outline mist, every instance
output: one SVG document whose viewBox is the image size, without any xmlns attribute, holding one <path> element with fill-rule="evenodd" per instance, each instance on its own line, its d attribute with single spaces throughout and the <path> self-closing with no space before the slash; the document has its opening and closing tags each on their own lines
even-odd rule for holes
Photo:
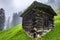
<svg viewBox="0 0 60 40">
<path fill-rule="evenodd" d="M 51 6 L 53 9 L 60 8 L 60 5 L 59 5 L 60 4 L 60 0 L 57 1 L 57 0 L 46 0 L 44 1 L 44 0 L 25 0 L 25 1 L 24 0 L 0 0 L 0 8 L 3 8 L 5 10 L 5 17 L 6 17 L 6 20 L 5 20 L 5 26 L 4 26 L 4 29 L 7 29 L 10 28 L 12 25 L 11 26 L 12 22 L 14 19 L 13 18 L 14 13 L 17 13 L 16 15 L 18 15 L 19 12 L 22 12 L 20 14 L 23 13 L 24 10 L 29 6 L 32 4 L 33 1 L 37 1 Z M 15 25 L 22 23 L 22 18 L 21 17 L 18 20 L 20 20 L 19 23 L 16 24 L 14 24 L 14 27 Z M 17 22 L 18 22 L 18 21 Z"/>
</svg>

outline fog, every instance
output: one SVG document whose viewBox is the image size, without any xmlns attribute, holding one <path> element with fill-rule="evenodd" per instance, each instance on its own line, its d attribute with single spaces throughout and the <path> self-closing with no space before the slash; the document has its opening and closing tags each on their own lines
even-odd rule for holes
<svg viewBox="0 0 60 40">
<path fill-rule="evenodd" d="M 42 0 L 0 0 L 0 8 L 3 8 L 5 10 L 5 14 L 6 20 L 5 21 L 5 25 L 4 29 L 8 28 L 7 27 L 7 23 L 9 25 L 8 23 L 12 23 L 11 22 L 13 18 L 13 13 L 17 13 L 22 12 L 30 5 L 32 5 L 30 4 L 34 1 L 36 1 L 49 5 L 51 5 L 53 9 L 55 9 L 59 7 L 60 7 L 59 2 L 60 4 L 60 0 L 56 1 L 58 0 L 44 0 L 46 1 Z M 20 18 L 21 19 L 20 22 L 21 24 L 22 19 Z M 11 26 L 10 24 L 9 28 Z"/>
</svg>

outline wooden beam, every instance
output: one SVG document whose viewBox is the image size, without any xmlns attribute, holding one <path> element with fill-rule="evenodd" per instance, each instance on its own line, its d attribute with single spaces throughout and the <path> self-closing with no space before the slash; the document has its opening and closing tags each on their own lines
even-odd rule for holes
<svg viewBox="0 0 60 40">
<path fill-rule="evenodd" d="M 41 10 L 37 9 L 31 9 L 34 11 L 38 13 L 46 14 L 50 16 L 50 14 Z"/>
</svg>

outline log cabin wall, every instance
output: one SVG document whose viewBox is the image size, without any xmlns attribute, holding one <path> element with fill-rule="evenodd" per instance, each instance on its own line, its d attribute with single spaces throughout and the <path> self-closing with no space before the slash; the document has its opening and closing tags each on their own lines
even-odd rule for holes
<svg viewBox="0 0 60 40">
<path fill-rule="evenodd" d="M 38 30 L 40 30 L 44 28 L 45 25 L 45 29 L 46 28 L 45 24 L 48 25 L 47 21 L 46 23 L 47 19 L 46 16 L 47 18 L 46 14 L 44 14 L 40 11 L 41 12 L 36 12 L 34 13 L 36 21 L 35 20 L 36 24 L 35 25 Z M 44 23 L 44 22 L 45 22 L 45 23 Z"/>
<path fill-rule="evenodd" d="M 22 17 L 23 17 L 22 21 L 23 19 L 22 23 L 23 22 L 22 24 L 23 28 L 26 32 L 28 32 L 29 35 L 33 38 L 35 38 L 38 33 L 40 36 L 44 33 L 47 33 L 46 28 L 49 32 L 49 29 L 54 28 L 54 16 L 56 16 L 57 15 L 52 8 L 48 5 L 43 4 L 35 1 L 36 2 L 33 2 L 31 6 L 30 6 L 25 10 L 21 16 Z M 30 34 L 33 33 L 32 35 Z M 33 36 L 35 37 L 32 37 Z"/>
<path fill-rule="evenodd" d="M 33 19 L 32 15 L 34 12 L 35 11 L 30 11 L 27 15 L 23 17 L 23 22 L 22 20 L 23 24 L 23 29 L 24 27 L 25 31 L 31 31 L 33 26 L 32 23 L 33 23 L 32 19 Z"/>
<path fill-rule="evenodd" d="M 54 22 L 54 16 L 50 15 L 46 15 L 46 14 L 42 17 L 44 17 L 44 24 L 43 29 L 49 29 L 53 27 L 54 23 L 53 20 Z"/>
<path fill-rule="evenodd" d="M 34 14 L 33 12 L 33 16 L 34 16 L 32 20 L 33 20 L 33 27 L 37 29 L 38 30 L 42 30 L 43 28 L 43 14 L 41 13 L 35 12 Z"/>
<path fill-rule="evenodd" d="M 54 16 L 50 16 L 49 19 L 49 28 L 53 28 L 54 26 Z"/>
<path fill-rule="evenodd" d="M 46 29 L 49 29 L 48 25 L 49 27 L 49 16 L 45 14 L 43 17 L 44 22 L 43 25 L 44 23 L 43 27 L 44 31 Z"/>
<path fill-rule="evenodd" d="M 42 14 L 39 14 L 40 16 L 37 15 L 36 18 L 36 22 L 37 28 L 38 30 L 42 29 L 43 25 L 43 19 Z"/>
<path fill-rule="evenodd" d="M 52 27 L 53 27 L 54 23 L 53 25 L 53 20 L 54 16 L 50 15 L 48 15 L 50 14 L 43 11 L 40 11 L 40 13 L 37 12 L 33 15 L 35 15 L 36 23 L 37 24 L 35 24 L 38 29 L 45 29 L 43 30 L 48 29 Z"/>
<path fill-rule="evenodd" d="M 30 31 L 32 26 L 32 20 L 29 16 L 25 16 L 23 19 L 23 27 L 26 31 Z"/>
<path fill-rule="evenodd" d="M 37 30 L 41 30 L 44 29 L 42 30 L 48 29 L 52 27 L 53 27 L 53 16 L 50 16 L 46 13 L 44 11 L 42 12 L 31 11 L 24 17 L 23 18 L 23 27 L 25 30 L 26 31 L 30 31 L 34 28 L 36 28 Z M 44 12 L 44 13 L 43 14 L 43 12 Z"/>
</svg>

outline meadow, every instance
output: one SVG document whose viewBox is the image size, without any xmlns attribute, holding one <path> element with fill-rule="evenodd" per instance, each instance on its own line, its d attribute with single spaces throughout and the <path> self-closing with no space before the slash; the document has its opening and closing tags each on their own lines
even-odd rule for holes
<svg viewBox="0 0 60 40">
<path fill-rule="evenodd" d="M 18 25 L 12 28 L 6 30 L 0 31 L 0 40 L 36 40 L 34 39 L 33 39 L 29 37 L 28 37 L 23 29 L 21 24 L 18 24 Z M 53 30 L 48 33 L 43 37 L 40 39 L 37 40 L 60 40 L 60 14 L 56 15 L 58 16 L 55 16 L 54 20 L 54 24 L 55 26 Z"/>
</svg>

